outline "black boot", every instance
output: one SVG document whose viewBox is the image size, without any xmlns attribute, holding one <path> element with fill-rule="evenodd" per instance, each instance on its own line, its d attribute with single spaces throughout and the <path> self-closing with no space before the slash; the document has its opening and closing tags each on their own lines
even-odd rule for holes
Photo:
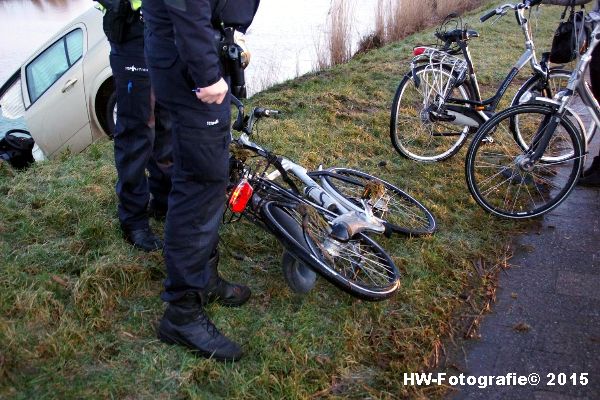
<svg viewBox="0 0 600 400">
<path fill-rule="evenodd" d="M 589 168 L 586 169 L 582 172 L 581 177 L 586 177 L 590 175 L 595 171 L 599 171 L 600 169 L 600 156 L 595 156 L 592 163 Z"/>
<path fill-rule="evenodd" d="M 235 361 L 240 359 L 242 355 L 241 347 L 219 332 L 204 312 L 201 298 L 199 293 L 188 293 L 181 299 L 175 302 L 169 303 L 158 328 L 158 338 L 165 343 L 182 345 L 192 350 L 195 354 L 220 361 Z"/>
<path fill-rule="evenodd" d="M 592 163 L 589 168 L 582 172 L 581 176 L 577 183 L 577 184 L 581 186 L 596 187 L 600 187 L 600 156 L 595 156 Z"/>
<path fill-rule="evenodd" d="M 122 227 L 123 233 L 126 240 L 135 247 L 144 251 L 149 252 L 163 249 L 163 244 L 161 240 L 156 236 L 154 234 L 150 228 L 135 229 L 133 230 Z"/>
<path fill-rule="evenodd" d="M 215 301 L 222 305 L 232 307 L 240 306 L 247 302 L 251 295 L 250 289 L 246 286 L 238 284 L 230 283 L 223 279 L 219 276 L 217 268 L 219 260 L 219 253 L 217 247 L 214 251 L 208 263 L 207 268 L 209 268 L 211 275 L 209 282 L 205 291 L 204 292 L 206 300 L 209 303 Z"/>
<path fill-rule="evenodd" d="M 600 167 L 595 170 L 591 172 L 586 176 L 579 179 L 577 184 L 582 186 L 593 187 L 600 187 Z"/>
</svg>

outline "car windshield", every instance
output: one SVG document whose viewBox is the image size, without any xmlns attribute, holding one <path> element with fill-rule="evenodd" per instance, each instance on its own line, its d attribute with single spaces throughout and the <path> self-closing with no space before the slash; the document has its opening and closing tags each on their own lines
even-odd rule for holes
<svg viewBox="0 0 600 400">
<path fill-rule="evenodd" d="M 25 110 L 21 90 L 21 81 L 18 77 L 0 97 L 0 138 L 4 137 L 6 132 L 12 129 L 26 129 L 25 121 L 23 115 Z"/>
</svg>

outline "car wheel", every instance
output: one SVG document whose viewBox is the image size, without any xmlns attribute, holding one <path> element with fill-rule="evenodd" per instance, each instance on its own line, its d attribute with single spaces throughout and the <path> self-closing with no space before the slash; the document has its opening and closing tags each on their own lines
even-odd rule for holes
<svg viewBox="0 0 600 400">
<path fill-rule="evenodd" d="M 106 106 L 105 114 L 108 137 L 113 138 L 115 130 L 117 114 L 116 92 L 113 92 L 109 97 Z"/>
</svg>

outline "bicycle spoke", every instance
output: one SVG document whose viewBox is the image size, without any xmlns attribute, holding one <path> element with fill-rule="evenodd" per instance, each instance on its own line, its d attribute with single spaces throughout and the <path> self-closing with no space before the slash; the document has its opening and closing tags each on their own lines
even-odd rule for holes
<svg viewBox="0 0 600 400">
<path fill-rule="evenodd" d="M 368 253 L 360 250 L 360 243 L 349 242 L 344 244 L 340 243 L 335 243 L 336 248 L 334 253 L 339 253 L 332 257 L 334 269 L 341 271 L 347 276 L 352 276 L 354 280 L 358 279 L 358 268 L 375 284 L 381 284 L 382 280 L 374 280 L 373 274 L 383 277 L 385 282 L 389 281 L 390 275 L 393 271 L 381 262 L 379 258 L 375 259 L 371 257 Z M 325 237 L 323 241 L 332 239 Z M 387 274 L 379 271 L 384 270 Z M 359 250 L 355 250 L 357 246 Z M 322 250 L 327 252 L 327 249 Z"/>
</svg>

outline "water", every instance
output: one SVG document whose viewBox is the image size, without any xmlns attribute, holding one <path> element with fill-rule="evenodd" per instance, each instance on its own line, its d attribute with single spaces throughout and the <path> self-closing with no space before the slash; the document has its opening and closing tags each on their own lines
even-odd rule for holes
<svg viewBox="0 0 600 400">
<path fill-rule="evenodd" d="M 250 94 L 272 85 L 304 74 L 315 69 L 317 62 L 317 49 L 321 48 L 330 28 L 327 23 L 331 4 L 329 0 L 262 0 L 254 21 L 247 34 L 247 40 L 252 56 L 252 61 L 246 72 L 246 79 Z M 373 30 L 377 0 L 349 0 L 349 5 L 352 24 L 351 41 L 353 49 L 356 50 L 358 41 Z"/>
</svg>

